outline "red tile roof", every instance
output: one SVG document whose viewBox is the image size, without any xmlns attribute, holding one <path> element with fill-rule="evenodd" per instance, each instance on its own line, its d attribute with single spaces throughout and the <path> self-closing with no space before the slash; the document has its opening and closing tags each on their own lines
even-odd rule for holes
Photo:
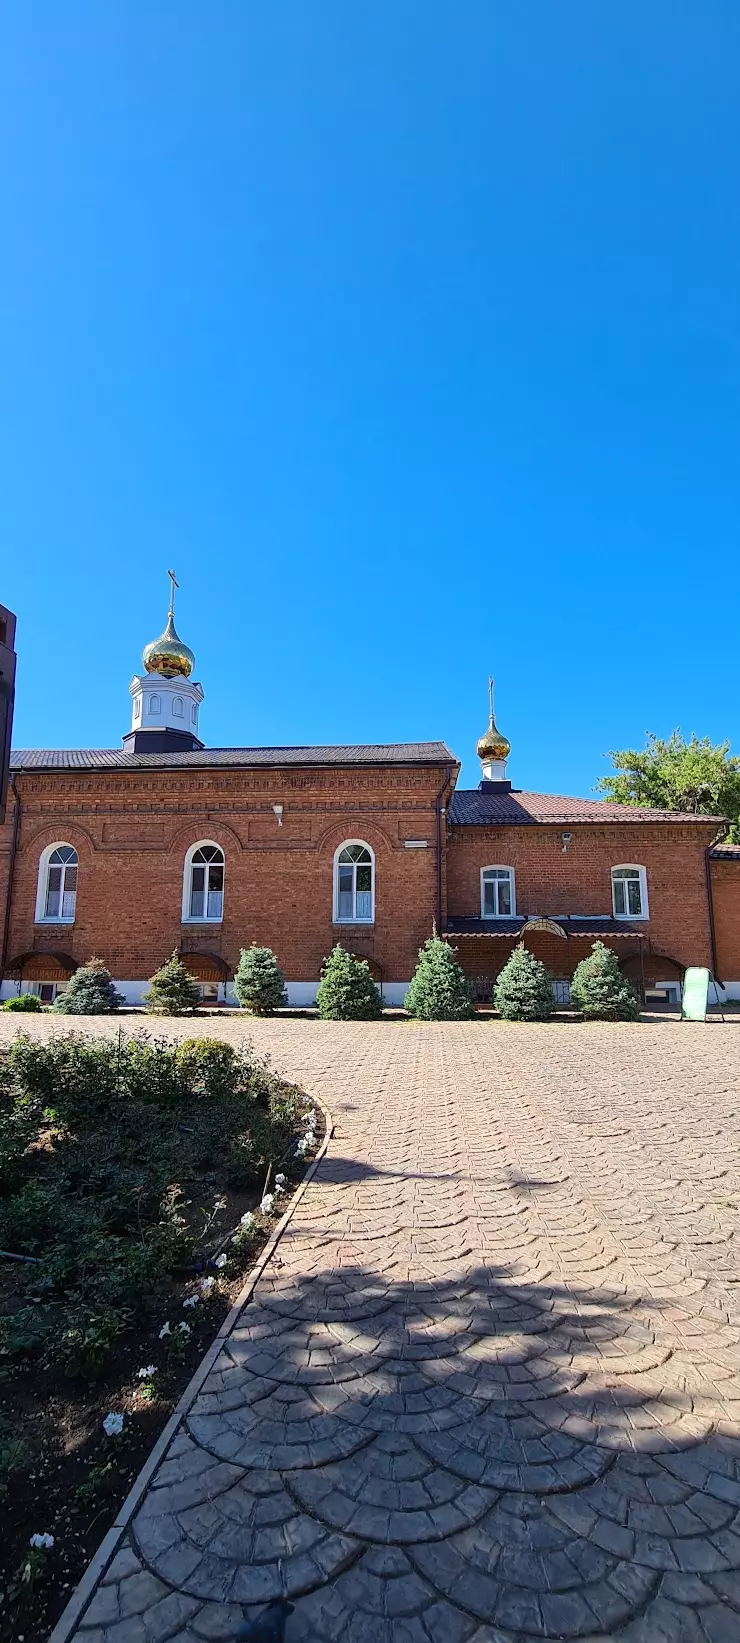
<svg viewBox="0 0 740 1643">
<path fill-rule="evenodd" d="M 455 825 L 481 825 L 504 826 L 547 824 L 567 824 L 643 823 L 720 826 L 723 818 L 576 798 L 514 790 L 501 793 L 483 792 L 476 790 L 455 790 L 448 807 L 448 821 Z"/>
</svg>

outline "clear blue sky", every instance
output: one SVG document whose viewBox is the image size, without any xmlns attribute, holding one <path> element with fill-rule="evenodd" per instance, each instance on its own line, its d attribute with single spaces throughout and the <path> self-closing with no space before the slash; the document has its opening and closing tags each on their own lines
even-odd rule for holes
<svg viewBox="0 0 740 1643">
<path fill-rule="evenodd" d="M 740 10 L 736 0 L 507 0 L 145 0 L 8 0 L 0 30 L 2 420 L 0 426 L 0 598 L 18 611 L 20 662 L 15 744 L 117 746 L 130 721 L 129 682 L 144 643 L 163 628 L 169 565 L 181 581 L 178 620 L 207 695 L 200 724 L 210 745 L 446 738 L 477 783 L 474 743 L 486 723 L 486 675 L 496 673 L 498 722 L 514 744 L 510 772 L 516 786 L 589 794 L 608 750 L 678 726 L 740 743 L 738 547 L 740 528 Z"/>
</svg>

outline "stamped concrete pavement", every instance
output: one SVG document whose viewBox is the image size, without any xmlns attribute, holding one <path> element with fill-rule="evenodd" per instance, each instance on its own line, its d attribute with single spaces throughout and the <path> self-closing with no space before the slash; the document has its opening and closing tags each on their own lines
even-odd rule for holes
<svg viewBox="0 0 740 1643">
<path fill-rule="evenodd" d="M 626 1643 L 736 1643 L 740 1636 L 740 1023 L 516 1026 L 499 1023 L 345 1025 L 290 1021 L 255 1023 L 251 1036 L 283 1070 L 329 1104 L 337 1124 L 333 1141 L 258 1285 L 157 1469 L 75 1631 L 76 1643 L 198 1643 L 233 1638 L 268 1599 L 284 1594 L 296 1604 L 286 1632 L 289 1643 L 523 1643 L 523 1639 L 616 1639 Z M 219 1020 L 213 1031 L 229 1036 L 244 1029 Z"/>
</svg>

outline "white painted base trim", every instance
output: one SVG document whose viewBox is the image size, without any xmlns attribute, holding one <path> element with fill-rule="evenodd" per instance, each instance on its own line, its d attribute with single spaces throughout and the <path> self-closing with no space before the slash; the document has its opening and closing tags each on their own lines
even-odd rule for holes
<svg viewBox="0 0 740 1643">
<path fill-rule="evenodd" d="M 306 1008 L 315 1005 L 319 980 L 310 981 L 287 981 L 288 1003 L 295 1008 Z M 127 1005 L 140 1006 L 150 983 L 146 979 L 124 980 L 114 978 L 115 985 L 122 994 Z M 383 1002 L 390 1007 L 402 1007 L 408 985 L 408 981 L 387 982 L 383 986 Z M 237 1005 L 233 983 L 218 984 L 217 1001 L 233 1007 Z M 0 1001 L 16 995 L 19 990 L 17 981 L 5 979 L 0 984 Z M 24 982 L 21 991 L 38 992 L 41 982 Z"/>
<path fill-rule="evenodd" d="M 718 989 L 720 1000 L 733 1000 L 740 1001 L 740 980 L 738 981 L 727 981 Z M 710 996 L 712 993 L 712 987 L 710 983 Z"/>
</svg>

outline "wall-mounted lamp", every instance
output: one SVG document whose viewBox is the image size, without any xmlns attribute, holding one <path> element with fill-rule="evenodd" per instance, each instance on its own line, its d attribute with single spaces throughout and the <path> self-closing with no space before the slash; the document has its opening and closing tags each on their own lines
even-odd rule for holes
<svg viewBox="0 0 740 1643">
<path fill-rule="evenodd" d="M 571 832 L 563 831 L 561 836 L 563 841 L 562 846 L 562 852 L 566 853 L 572 838 Z"/>
<path fill-rule="evenodd" d="M 280 803 L 272 805 L 272 810 L 276 817 L 279 826 L 283 826 L 283 818 L 284 806 Z"/>
</svg>

